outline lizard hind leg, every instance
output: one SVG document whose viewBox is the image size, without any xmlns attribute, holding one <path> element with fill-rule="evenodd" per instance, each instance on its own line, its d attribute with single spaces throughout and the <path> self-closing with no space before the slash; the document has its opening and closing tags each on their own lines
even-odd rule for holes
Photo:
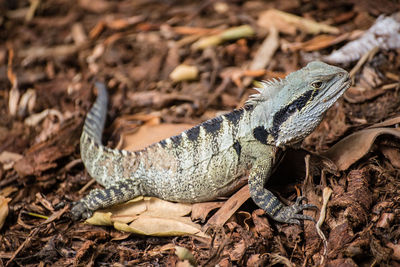
<svg viewBox="0 0 400 267">
<path fill-rule="evenodd" d="M 254 202 L 268 214 L 272 218 L 277 221 L 284 223 L 289 223 L 300 224 L 300 220 L 310 220 L 315 221 L 312 217 L 298 213 L 305 209 L 316 208 L 316 206 L 309 204 L 300 204 L 304 197 L 298 197 L 294 205 L 288 206 L 284 205 L 273 193 L 268 190 L 264 188 L 265 181 L 270 174 L 271 170 L 272 161 L 265 158 L 261 160 L 257 160 L 250 173 L 249 178 L 249 184 L 250 194 Z"/>
<path fill-rule="evenodd" d="M 130 179 L 118 181 L 114 184 L 104 189 L 94 189 L 87 195 L 80 200 L 74 203 L 71 211 L 72 217 L 75 221 L 81 218 L 84 219 L 91 217 L 94 211 L 101 208 L 105 208 L 109 207 L 113 205 L 122 203 L 141 195 L 146 195 L 142 182 L 138 179 Z"/>
</svg>

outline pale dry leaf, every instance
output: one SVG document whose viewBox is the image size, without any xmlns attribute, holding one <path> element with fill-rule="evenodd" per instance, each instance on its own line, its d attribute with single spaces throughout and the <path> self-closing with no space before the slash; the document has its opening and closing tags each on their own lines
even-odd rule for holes
<svg viewBox="0 0 400 267">
<path fill-rule="evenodd" d="M 143 214 L 155 216 L 166 217 L 182 217 L 187 215 L 191 212 L 192 208 L 192 204 L 186 203 L 179 203 L 171 202 L 152 197 L 145 197 L 144 200 L 147 209 L 146 210 Z"/>
<path fill-rule="evenodd" d="M 8 204 L 11 200 L 11 198 L 6 198 L 2 196 L 0 196 L 0 230 L 3 226 L 9 211 Z"/>
<path fill-rule="evenodd" d="M 0 153 L 0 161 L 3 165 L 3 169 L 6 170 L 8 170 L 12 168 L 17 161 L 23 158 L 24 157 L 20 154 L 12 152 L 6 151 L 4 151 Z"/>
<path fill-rule="evenodd" d="M 15 116 L 17 114 L 18 104 L 20 97 L 20 93 L 18 89 L 19 88 L 14 87 L 10 89 L 9 95 L 9 99 L 8 103 L 9 113 L 11 116 Z"/>
<path fill-rule="evenodd" d="M 265 69 L 268 65 L 274 54 L 278 48 L 279 46 L 279 36 L 278 32 L 274 26 L 269 29 L 269 33 L 261 45 L 258 49 L 250 65 L 249 70 L 254 70 Z"/>
<path fill-rule="evenodd" d="M 192 253 L 186 248 L 178 246 L 175 246 L 175 253 L 181 261 L 187 260 L 193 266 L 195 266 L 196 265 L 196 261 Z"/>
<path fill-rule="evenodd" d="M 59 121 L 59 123 L 62 123 L 64 119 L 64 118 L 63 114 L 59 111 L 55 109 L 46 109 L 39 113 L 36 113 L 31 115 L 24 120 L 24 123 L 29 126 L 35 126 L 43 120 L 49 115 L 57 117 Z"/>
<path fill-rule="evenodd" d="M 191 204 L 179 203 L 174 203 L 151 197 L 139 197 L 124 203 L 110 208 L 95 212 L 93 216 L 85 222 L 96 225 L 113 225 L 116 229 L 124 231 L 131 232 L 138 234 L 160 236 L 191 235 L 197 235 L 203 237 L 207 237 L 200 230 L 200 225 L 192 222 L 190 218 L 186 216 L 191 212 Z"/>
<path fill-rule="evenodd" d="M 282 44 L 282 48 L 283 50 L 290 49 L 288 50 L 293 51 L 302 50 L 308 52 L 320 50 L 329 47 L 345 40 L 351 35 L 349 33 L 345 33 L 338 36 L 322 34 L 315 37 L 307 41 L 303 42 L 299 42 L 284 44 Z"/>
<path fill-rule="evenodd" d="M 207 237 L 200 229 L 200 225 L 193 223 L 188 217 L 174 218 L 167 218 L 147 216 L 137 216 L 139 217 L 129 224 L 118 222 L 114 222 L 114 227 L 118 230 L 144 235 L 159 236 L 172 236 L 191 235 L 195 235 L 203 237 Z"/>
<path fill-rule="evenodd" d="M 334 162 L 337 166 L 339 171 L 345 170 L 369 152 L 370 149 L 376 138 L 380 135 L 386 134 L 394 136 L 400 139 L 400 129 L 390 128 L 374 128 L 370 129 L 366 129 L 352 134 L 346 137 L 337 143 L 328 150 L 321 154 Z"/>
<path fill-rule="evenodd" d="M 306 33 L 311 34 L 317 34 L 321 32 L 335 34 L 339 34 L 339 29 L 335 27 L 322 23 L 319 23 L 312 20 L 301 17 L 275 9 L 270 9 L 261 13 L 258 20 L 258 25 L 267 29 L 272 26 L 276 28 L 281 32 L 292 35 L 296 34 L 296 30 L 300 30 Z"/>
<path fill-rule="evenodd" d="M 103 226 L 107 226 L 112 225 L 112 221 L 111 218 L 112 214 L 111 212 L 99 211 L 95 211 L 92 216 L 85 221 L 86 223 L 94 225 Z"/>
<path fill-rule="evenodd" d="M 184 64 L 180 64 L 182 65 L 179 65 L 171 72 L 169 76 L 173 82 L 178 82 L 182 81 L 195 80 L 198 78 L 199 71 L 197 67 Z"/>
<path fill-rule="evenodd" d="M 228 29 L 220 33 L 221 38 L 225 41 L 230 40 L 234 40 L 242 38 L 250 37 L 254 35 L 255 33 L 254 29 L 249 25 L 241 25 L 243 26 L 233 27 Z"/>
<path fill-rule="evenodd" d="M 332 63 L 345 63 L 354 61 L 358 59 L 363 55 L 375 47 L 387 50 L 400 48 L 400 13 L 397 13 L 391 16 L 387 16 L 381 15 L 371 27 L 359 38 L 347 44 L 338 50 L 331 53 L 330 55 L 323 57 L 323 60 Z"/>
<path fill-rule="evenodd" d="M 73 40 L 76 45 L 80 45 L 86 42 L 88 38 L 82 23 L 74 23 L 71 28 L 71 35 Z"/>
<path fill-rule="evenodd" d="M 29 112 L 31 112 L 32 111 L 36 101 L 36 91 L 33 89 L 28 89 L 21 97 L 18 106 L 18 115 L 22 117 L 23 116 Z"/>
<path fill-rule="evenodd" d="M 215 46 L 226 41 L 239 39 L 241 38 L 245 38 L 253 36 L 255 33 L 254 29 L 251 26 L 247 25 L 240 25 L 242 26 L 234 27 L 230 28 L 218 34 L 205 37 L 199 39 L 199 40 L 192 44 L 192 48 L 193 50 L 204 49 L 211 46 Z"/>
<path fill-rule="evenodd" d="M 87 223 L 95 225 L 112 225 L 114 221 L 117 221 L 127 223 L 131 222 L 138 214 L 144 213 L 147 209 L 146 204 L 142 195 L 127 202 L 118 205 L 114 205 L 113 207 L 106 209 L 95 211 L 92 217 L 86 220 Z M 117 217 L 118 219 L 113 218 Z"/>
</svg>

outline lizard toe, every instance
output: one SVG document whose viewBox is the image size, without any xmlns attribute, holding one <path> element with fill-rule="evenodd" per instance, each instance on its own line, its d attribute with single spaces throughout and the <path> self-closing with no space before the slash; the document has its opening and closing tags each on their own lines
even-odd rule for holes
<svg viewBox="0 0 400 267">
<path fill-rule="evenodd" d="M 317 208 L 315 205 L 311 204 L 300 204 L 301 200 L 305 199 L 303 197 L 299 197 L 296 201 L 296 203 L 290 206 L 286 206 L 281 208 L 273 218 L 278 221 L 286 223 L 289 223 L 300 224 L 300 220 L 310 220 L 315 222 L 314 218 L 311 218 L 313 217 L 307 215 L 299 214 L 298 213 L 306 209 L 312 209 Z"/>
</svg>

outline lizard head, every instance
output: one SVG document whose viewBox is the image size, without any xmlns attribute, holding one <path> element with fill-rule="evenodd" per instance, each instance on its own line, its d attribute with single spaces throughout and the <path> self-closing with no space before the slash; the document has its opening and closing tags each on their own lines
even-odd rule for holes
<svg viewBox="0 0 400 267">
<path fill-rule="evenodd" d="M 341 68 L 317 61 L 310 63 L 305 67 L 288 75 L 284 80 L 268 82 L 263 83 L 263 87 L 256 89 L 261 93 L 251 97 L 247 104 L 253 105 L 253 111 L 257 119 L 263 123 L 266 130 L 269 134 L 267 140 L 268 143 L 279 146 L 292 145 L 300 142 L 318 126 L 326 112 L 344 92 L 349 87 L 351 83 L 348 72 Z"/>
</svg>

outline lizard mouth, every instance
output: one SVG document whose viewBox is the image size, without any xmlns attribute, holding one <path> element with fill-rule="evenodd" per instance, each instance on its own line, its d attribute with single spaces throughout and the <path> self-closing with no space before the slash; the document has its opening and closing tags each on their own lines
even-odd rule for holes
<svg viewBox="0 0 400 267">
<path fill-rule="evenodd" d="M 338 98 L 349 88 L 351 84 L 351 80 L 348 74 L 346 74 L 346 77 L 345 77 L 339 90 L 332 90 L 332 93 L 327 95 L 323 100 L 325 103 L 330 101 L 333 100 L 333 103 Z"/>
</svg>

